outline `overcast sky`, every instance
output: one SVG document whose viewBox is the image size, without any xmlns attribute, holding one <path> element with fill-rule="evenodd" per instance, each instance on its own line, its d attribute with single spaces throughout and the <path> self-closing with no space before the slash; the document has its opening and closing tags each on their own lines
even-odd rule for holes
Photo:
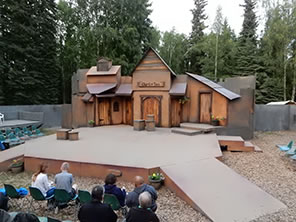
<svg viewBox="0 0 296 222">
<path fill-rule="evenodd" d="M 153 22 L 154 26 L 158 27 L 162 31 L 170 31 L 175 26 L 176 31 L 180 33 L 184 33 L 188 35 L 191 31 L 191 26 L 192 14 L 190 10 L 194 8 L 194 0 L 151 0 L 152 6 L 153 11 L 150 17 Z M 227 17 L 229 23 L 232 29 L 234 29 L 237 34 L 240 32 L 243 20 L 243 8 L 238 6 L 244 2 L 243 0 L 208 0 L 208 5 L 206 11 L 208 18 L 207 25 L 211 26 L 215 18 L 216 12 L 218 5 L 221 5 L 224 18 Z"/>
</svg>

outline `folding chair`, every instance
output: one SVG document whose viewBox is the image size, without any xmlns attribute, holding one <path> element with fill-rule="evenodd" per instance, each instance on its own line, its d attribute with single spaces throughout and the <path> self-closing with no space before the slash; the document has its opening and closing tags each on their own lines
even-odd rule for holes
<svg viewBox="0 0 296 222">
<path fill-rule="evenodd" d="M 127 211 L 126 207 L 121 207 L 121 206 L 116 196 L 112 194 L 106 194 L 105 192 L 104 197 L 104 198 L 103 202 L 110 205 L 112 209 L 116 211 L 117 210 L 121 210 L 122 214 L 125 216 L 127 213 Z"/>
<path fill-rule="evenodd" d="M 23 200 L 21 199 L 28 200 L 26 199 L 27 195 L 20 195 L 15 188 L 15 187 L 9 184 L 4 184 L 4 186 L 6 194 L 8 197 L 12 205 L 12 207 L 19 208 L 17 209 L 22 209 L 23 205 L 23 202 L 19 203 L 19 200 Z"/>
<path fill-rule="evenodd" d="M 56 202 L 57 207 L 56 205 L 55 213 L 58 213 L 59 208 L 62 206 L 63 206 L 67 205 L 70 201 L 73 201 L 77 199 L 78 197 L 78 195 L 75 195 L 74 198 L 71 198 L 71 196 L 66 190 L 60 189 L 55 189 L 54 193 L 54 197 Z"/>
<path fill-rule="evenodd" d="M 34 211 L 39 209 L 42 208 L 42 202 L 51 200 L 52 198 L 53 200 L 54 195 L 53 195 L 49 197 L 44 197 L 44 196 L 40 190 L 38 188 L 34 187 L 29 187 L 30 194 L 32 198 L 30 202 L 30 209 L 34 210 Z M 38 202 L 38 208 L 35 208 L 34 205 L 34 200 L 35 200 L 37 204 Z"/>
<path fill-rule="evenodd" d="M 291 149 L 293 145 L 293 140 L 291 140 L 288 145 L 278 145 L 278 147 L 279 147 L 281 151 L 287 151 Z"/>
<path fill-rule="evenodd" d="M 40 136 L 44 136 L 44 134 L 38 129 L 37 129 L 33 132 L 36 132 L 34 134 L 39 137 Z"/>
<path fill-rule="evenodd" d="M 78 190 L 78 199 L 81 206 L 83 204 L 91 201 L 91 195 L 88 191 L 82 190 Z"/>
</svg>

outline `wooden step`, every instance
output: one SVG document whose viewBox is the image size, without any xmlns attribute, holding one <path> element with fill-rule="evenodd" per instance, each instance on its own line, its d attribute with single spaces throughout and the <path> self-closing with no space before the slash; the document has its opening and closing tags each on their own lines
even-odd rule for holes
<svg viewBox="0 0 296 222">
<path fill-rule="evenodd" d="M 235 147 L 240 147 L 244 146 L 244 139 L 243 141 L 242 137 L 238 136 L 218 136 L 217 135 L 220 146 Z"/>
<path fill-rule="evenodd" d="M 219 141 L 220 146 L 227 146 L 227 151 L 231 151 L 246 152 L 253 152 L 255 151 L 255 147 L 251 142 L 245 141 L 239 136 L 217 136 Z"/>
<path fill-rule="evenodd" d="M 195 130 L 201 130 L 205 133 L 207 133 L 215 131 L 216 128 L 221 128 L 221 126 L 214 126 L 207 124 L 191 123 L 181 123 L 180 126 L 181 128 Z"/>
<path fill-rule="evenodd" d="M 171 131 L 173 133 L 185 135 L 190 136 L 199 135 L 197 134 L 201 134 L 204 133 L 200 130 L 196 130 L 181 128 L 172 128 Z"/>
<path fill-rule="evenodd" d="M 254 152 L 255 150 L 255 149 L 254 145 L 249 142 L 245 142 L 244 145 L 245 146 L 229 146 L 227 147 L 227 151 L 231 151 L 244 152 Z"/>
</svg>

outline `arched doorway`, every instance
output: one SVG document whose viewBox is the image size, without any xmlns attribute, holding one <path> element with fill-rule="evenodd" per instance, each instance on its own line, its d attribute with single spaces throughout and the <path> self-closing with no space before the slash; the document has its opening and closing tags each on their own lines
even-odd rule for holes
<svg viewBox="0 0 296 222">
<path fill-rule="evenodd" d="M 142 111 L 142 119 L 146 120 L 147 119 L 147 115 L 154 115 L 155 122 L 156 126 L 160 126 L 161 122 L 161 97 L 159 96 L 149 96 L 145 97 L 142 97 L 142 101 L 141 105 Z"/>
</svg>

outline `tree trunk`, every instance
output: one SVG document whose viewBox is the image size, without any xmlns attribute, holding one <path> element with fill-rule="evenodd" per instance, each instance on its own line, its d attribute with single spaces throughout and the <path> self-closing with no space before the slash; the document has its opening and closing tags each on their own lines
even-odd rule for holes
<svg viewBox="0 0 296 222">
<path fill-rule="evenodd" d="M 295 97 L 296 85 L 296 62 L 294 65 L 293 80 L 292 85 L 292 89 L 291 100 L 294 101 L 295 101 Z"/>
<path fill-rule="evenodd" d="M 216 37 L 216 45 L 215 60 L 215 65 L 214 78 L 216 82 L 217 80 L 217 70 L 218 56 L 218 44 L 219 36 L 217 32 Z"/>
<path fill-rule="evenodd" d="M 284 62 L 284 77 L 283 82 L 284 82 L 283 86 L 284 94 L 283 92 L 284 100 L 285 102 L 287 100 L 286 95 L 286 72 L 287 68 L 288 60 Z"/>
</svg>

